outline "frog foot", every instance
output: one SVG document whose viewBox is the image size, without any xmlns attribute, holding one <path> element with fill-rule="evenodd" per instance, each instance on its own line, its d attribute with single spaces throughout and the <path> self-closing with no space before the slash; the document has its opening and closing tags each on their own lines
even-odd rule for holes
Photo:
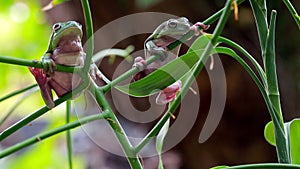
<svg viewBox="0 0 300 169">
<path fill-rule="evenodd" d="M 95 63 L 91 64 L 90 68 L 89 73 L 92 79 L 95 80 L 97 79 L 97 77 L 101 79 L 102 79 L 102 74 Z"/>
<path fill-rule="evenodd" d="M 43 85 L 47 84 L 48 80 L 48 76 L 47 78 L 46 74 L 43 73 L 43 69 L 39 68 L 31 67 L 29 67 L 29 71 L 32 73 L 35 78 L 37 82 L 40 86 L 45 86 Z"/>
<path fill-rule="evenodd" d="M 140 71 L 144 70 L 147 66 L 147 64 L 145 60 L 141 57 L 139 57 L 141 56 L 137 57 L 134 59 L 134 63 L 132 67 L 137 67 L 139 70 Z"/>
<path fill-rule="evenodd" d="M 183 83 L 179 80 L 177 81 L 163 90 L 163 91 L 160 92 L 156 99 L 156 103 L 159 105 L 164 105 L 176 99 L 176 94 L 180 91 L 182 84 Z"/>
<path fill-rule="evenodd" d="M 50 74 L 50 75 L 54 74 L 54 72 L 56 69 L 56 64 L 52 59 L 48 58 L 43 58 L 42 60 L 43 70 L 44 74 Z"/>
<path fill-rule="evenodd" d="M 29 67 L 29 71 L 32 73 L 36 80 L 39 86 L 41 91 L 42 97 L 49 109 L 50 109 L 54 108 L 55 104 L 53 101 L 53 97 L 52 95 L 51 88 L 50 88 L 48 83 L 50 79 L 50 77 L 47 77 L 47 74 L 44 74 L 43 69 L 39 68 Z"/>
<path fill-rule="evenodd" d="M 191 30 L 195 31 L 194 32 L 194 35 L 197 36 L 201 33 L 199 32 L 204 33 L 201 31 L 199 31 L 199 27 L 203 28 L 202 29 L 202 30 L 206 30 L 209 29 L 210 25 L 205 25 L 205 24 L 201 22 L 199 22 L 195 23 L 192 27 L 191 25 Z"/>
</svg>

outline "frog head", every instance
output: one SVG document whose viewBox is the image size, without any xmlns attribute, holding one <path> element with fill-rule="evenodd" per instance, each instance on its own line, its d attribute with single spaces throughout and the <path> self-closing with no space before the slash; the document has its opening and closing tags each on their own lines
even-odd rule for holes
<svg viewBox="0 0 300 169">
<path fill-rule="evenodd" d="M 53 25 L 52 30 L 52 34 L 50 39 L 48 51 L 53 51 L 58 45 L 62 38 L 67 37 L 68 39 L 72 39 L 81 41 L 82 35 L 83 37 L 82 26 L 77 22 L 73 21 L 69 21 L 67 22 L 60 22 Z"/>
<path fill-rule="evenodd" d="M 157 29 L 157 30 L 154 31 L 154 35 L 153 39 L 158 39 L 162 37 L 163 36 L 167 36 L 175 38 L 179 38 L 189 32 L 190 30 L 191 25 L 187 18 L 183 17 L 176 19 L 170 19 L 161 24 Z"/>
</svg>

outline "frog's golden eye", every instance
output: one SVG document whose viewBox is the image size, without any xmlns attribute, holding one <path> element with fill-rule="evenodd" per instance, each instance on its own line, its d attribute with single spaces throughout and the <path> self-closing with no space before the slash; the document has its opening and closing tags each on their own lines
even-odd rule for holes
<svg viewBox="0 0 300 169">
<path fill-rule="evenodd" d="M 168 27 L 172 28 L 176 28 L 177 26 L 177 22 L 174 20 L 169 20 L 168 25 Z"/>
<path fill-rule="evenodd" d="M 55 23 L 57 24 L 54 24 L 52 29 L 55 31 L 59 30 L 61 28 L 61 24 L 59 23 Z"/>
</svg>

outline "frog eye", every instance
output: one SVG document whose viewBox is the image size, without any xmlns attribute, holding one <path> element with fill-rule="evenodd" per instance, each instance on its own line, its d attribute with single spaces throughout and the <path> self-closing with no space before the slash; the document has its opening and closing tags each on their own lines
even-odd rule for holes
<svg viewBox="0 0 300 169">
<path fill-rule="evenodd" d="M 174 20 L 170 20 L 168 23 L 168 27 L 172 28 L 176 28 L 177 26 L 177 22 Z"/>
<path fill-rule="evenodd" d="M 59 23 L 55 23 L 57 24 L 54 24 L 52 29 L 55 31 L 59 30 L 61 28 L 61 24 Z"/>
</svg>

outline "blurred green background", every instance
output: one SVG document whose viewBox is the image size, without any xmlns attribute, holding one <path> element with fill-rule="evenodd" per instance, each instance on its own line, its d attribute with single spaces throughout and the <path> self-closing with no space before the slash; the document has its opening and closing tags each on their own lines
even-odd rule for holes
<svg viewBox="0 0 300 169">
<path fill-rule="evenodd" d="M 221 57 L 226 74 L 227 82 L 227 100 L 224 115 L 216 131 L 209 140 L 202 144 L 198 144 L 198 137 L 206 117 L 210 102 L 210 87 L 209 80 L 205 69 L 197 79 L 201 95 L 201 100 L 198 118 L 193 128 L 186 138 L 172 150 L 176 157 L 167 157 L 179 161 L 178 168 L 189 169 L 209 168 L 218 165 L 234 165 L 246 163 L 267 162 L 276 162 L 275 148 L 267 144 L 263 137 L 263 127 L 270 119 L 261 95 L 252 80 L 243 68 L 230 57 Z M 84 23 L 80 0 L 71 0 L 45 12 L 40 9 L 50 2 L 46 0 L 0 0 L 0 55 L 29 59 L 39 59 L 46 50 L 53 22 L 75 20 Z M 268 1 L 269 8 L 278 10 L 276 42 L 277 65 L 284 117 L 286 121 L 299 116 L 300 108 L 299 102 L 300 92 L 300 47 L 300 33 L 294 21 L 281 1 Z M 215 0 L 211 1 L 189 0 L 191 1 L 171 0 L 113 0 L 107 1 L 91 0 L 90 2 L 95 30 L 115 19 L 130 14 L 140 12 L 161 12 L 173 14 L 179 16 L 186 16 L 192 22 L 204 20 L 221 8 L 225 1 Z M 0 165 L 3 169 L 20 168 L 24 169 L 61 168 L 66 168 L 67 161 L 64 136 L 60 135 L 44 141 L 33 146 L 28 150 L 1 160 Z M 239 21 L 235 21 L 232 15 L 224 30 L 223 35 L 235 41 L 245 48 L 260 62 L 260 50 L 253 17 L 249 3 L 245 2 L 239 8 Z M 0 97 L 16 90 L 35 83 L 34 78 L 29 72 L 27 67 L 11 65 L 0 63 L 1 76 L 0 81 Z M 13 135 L 1 143 L 2 148 L 12 145 L 41 131 L 63 124 L 64 116 L 63 105 L 45 115 L 32 125 L 35 127 L 26 126 L 25 129 Z M 87 152 L 75 157 L 76 168 L 99 168 L 99 162 L 107 168 L 129 168 L 126 159 L 118 157 L 97 149 L 92 159 Z M 39 92 L 37 92 L 22 102 L 7 121 L 0 126 L 1 131 L 19 119 L 27 115 L 43 105 Z M 147 36 L 143 35 L 127 39 L 116 45 L 117 48 L 125 48 L 129 45 L 133 45 L 138 49 L 143 49 L 143 42 Z M 0 103 L 0 120 L 4 117 L 6 113 L 21 97 L 19 96 Z M 100 65 L 101 70 L 108 75 L 113 75 L 113 69 L 105 65 Z M 299 13 L 300 1 L 291 1 Z M 215 25 L 213 24 L 208 32 L 212 31 Z M 87 141 L 83 145 L 92 144 Z M 100 160 L 95 162 L 94 158 Z"/>
</svg>

